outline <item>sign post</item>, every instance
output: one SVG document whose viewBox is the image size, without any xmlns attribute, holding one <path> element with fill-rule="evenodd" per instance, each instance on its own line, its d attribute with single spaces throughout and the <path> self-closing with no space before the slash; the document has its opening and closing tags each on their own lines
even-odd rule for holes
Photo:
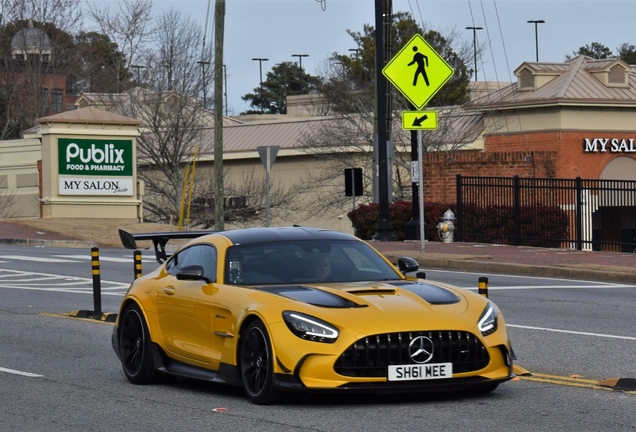
<svg viewBox="0 0 636 432">
<path fill-rule="evenodd" d="M 362 196 L 363 192 L 362 172 L 362 168 L 347 168 L 344 170 L 345 180 L 345 196 L 352 196 L 353 204 L 352 210 L 355 210 L 356 206 L 355 196 Z"/>
<path fill-rule="evenodd" d="M 261 160 L 265 168 L 266 172 L 266 227 L 269 227 L 270 221 L 270 174 L 271 166 L 273 165 L 280 147 L 278 146 L 258 146 L 257 149 Z"/>
<path fill-rule="evenodd" d="M 411 173 L 413 185 L 418 184 L 420 252 L 424 252 L 424 218 L 422 185 L 423 187 L 422 154 L 422 130 L 434 130 L 438 128 L 436 111 L 420 111 L 450 79 L 454 73 L 452 68 L 433 48 L 421 35 L 415 34 L 381 71 L 385 76 L 396 88 L 418 111 L 404 111 L 402 115 L 402 125 L 405 130 L 417 131 L 417 157 L 412 156 Z M 413 210 L 414 216 L 416 211 L 414 202 Z M 406 225 L 413 225 L 411 221 Z"/>
</svg>

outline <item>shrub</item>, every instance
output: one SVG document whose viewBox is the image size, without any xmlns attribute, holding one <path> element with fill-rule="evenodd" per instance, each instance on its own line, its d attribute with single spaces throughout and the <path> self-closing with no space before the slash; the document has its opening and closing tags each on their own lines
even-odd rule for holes
<svg viewBox="0 0 636 432">
<path fill-rule="evenodd" d="M 515 244 L 514 206 L 492 205 L 481 207 L 469 202 L 464 207 L 463 231 L 464 235 L 463 240 L 469 242 L 495 243 L 502 244 Z M 560 247 L 561 243 L 569 238 L 569 228 L 570 222 L 567 212 L 556 206 L 547 206 L 540 204 L 529 206 L 521 206 L 519 230 L 521 242 L 525 246 L 546 247 Z"/>
<path fill-rule="evenodd" d="M 463 241 L 470 242 L 509 244 L 515 244 L 514 207 L 499 205 L 491 205 L 480 207 L 472 203 L 464 204 L 463 224 Z M 570 223 L 567 212 L 556 206 L 535 205 L 520 207 L 520 237 L 523 245 L 539 247 L 560 247 L 561 243 L 568 239 Z M 350 211 L 348 215 L 359 238 L 366 240 L 372 239 L 376 232 L 379 208 L 377 203 L 359 205 L 355 210 Z M 425 227 L 430 241 L 441 241 L 437 231 L 437 225 L 448 208 L 456 214 L 456 207 L 455 203 L 424 202 Z M 404 241 L 404 229 L 412 216 L 412 201 L 397 201 L 389 204 L 390 218 L 397 240 Z"/>
<path fill-rule="evenodd" d="M 361 204 L 355 209 L 349 212 L 348 216 L 352 223 L 357 237 L 366 240 L 370 240 L 375 235 L 377 226 L 379 207 L 378 203 L 371 203 L 369 204 Z M 404 229 L 406 225 L 412 218 L 412 202 L 403 200 L 390 203 L 389 206 L 390 219 L 394 229 L 394 233 L 399 241 L 404 241 Z M 439 240 L 436 227 L 442 216 L 449 208 L 455 213 L 455 204 L 432 202 L 428 203 L 424 202 L 424 210 L 425 226 L 430 240 Z"/>
</svg>

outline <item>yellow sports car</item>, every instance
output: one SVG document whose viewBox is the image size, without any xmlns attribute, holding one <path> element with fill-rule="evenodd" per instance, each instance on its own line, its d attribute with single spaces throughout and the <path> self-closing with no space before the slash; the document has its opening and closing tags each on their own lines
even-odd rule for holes
<svg viewBox="0 0 636 432">
<path fill-rule="evenodd" d="M 145 234 L 120 233 L 125 247 L 137 249 L 136 241 L 153 240 L 159 261 L 165 261 L 156 271 L 135 280 L 124 297 L 112 338 L 113 347 L 122 364 L 126 377 L 134 384 L 152 383 L 172 374 L 244 387 L 247 397 L 256 404 L 272 403 L 281 392 L 336 391 L 395 392 L 454 390 L 489 392 L 513 376 L 511 347 L 502 314 L 490 300 L 474 292 L 405 275 L 418 269 L 414 259 L 406 257 L 399 259 L 399 270 L 368 244 L 346 233 L 299 227 L 280 228 L 256 228 L 215 232 L 184 232 Z M 168 258 L 165 252 L 166 241 L 176 238 L 192 239 Z"/>
</svg>

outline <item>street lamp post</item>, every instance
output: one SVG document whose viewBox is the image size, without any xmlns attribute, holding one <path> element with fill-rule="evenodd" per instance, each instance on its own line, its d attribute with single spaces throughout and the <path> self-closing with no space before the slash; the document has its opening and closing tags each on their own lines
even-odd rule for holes
<svg viewBox="0 0 636 432">
<path fill-rule="evenodd" d="M 476 39 L 476 32 L 477 30 L 481 30 L 484 28 L 480 27 L 466 27 L 467 30 L 472 30 L 473 32 L 473 36 L 474 54 L 475 74 L 475 81 L 477 81 L 477 60 Z"/>
<path fill-rule="evenodd" d="M 224 87 L 225 107 L 225 115 L 228 116 L 227 96 L 227 71 L 226 66 L 227 65 L 223 64 L 224 83 Z"/>
<path fill-rule="evenodd" d="M 260 96 L 261 114 L 263 114 L 263 102 L 264 104 L 263 97 L 262 74 L 262 62 L 265 61 L 269 61 L 269 59 L 265 58 L 254 58 L 251 60 L 259 62 L 260 80 Z"/>
<path fill-rule="evenodd" d="M 145 68 L 147 66 L 139 65 L 138 65 L 134 64 L 136 65 L 132 65 L 129 67 L 137 69 L 137 84 L 139 87 L 140 83 L 140 70 L 141 68 Z"/>
<path fill-rule="evenodd" d="M 298 57 L 299 59 L 299 65 L 301 73 L 301 75 L 303 71 L 302 64 L 302 59 L 303 57 L 307 57 L 310 55 L 306 54 L 292 54 L 292 57 Z"/>
<path fill-rule="evenodd" d="M 535 28 L 535 35 L 536 55 L 536 59 L 537 63 L 539 61 L 538 50 L 538 29 L 537 31 L 538 24 L 545 23 L 545 21 L 543 20 L 528 20 L 527 23 L 533 23 Z"/>
<path fill-rule="evenodd" d="M 201 60 L 201 61 L 196 62 L 202 66 L 202 70 L 203 90 L 203 107 L 205 108 L 207 107 L 206 102 L 207 104 L 206 90 L 207 86 L 206 77 L 206 65 L 210 64 L 210 62 Z"/>
</svg>

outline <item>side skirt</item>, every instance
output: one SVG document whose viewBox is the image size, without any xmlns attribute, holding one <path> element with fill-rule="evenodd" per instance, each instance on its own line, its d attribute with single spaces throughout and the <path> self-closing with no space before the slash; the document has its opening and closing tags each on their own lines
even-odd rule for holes
<svg viewBox="0 0 636 432">
<path fill-rule="evenodd" d="M 158 345 L 153 343 L 153 364 L 156 370 L 165 373 L 178 376 L 191 378 L 211 382 L 240 386 L 241 384 L 237 374 L 237 370 L 236 366 L 224 363 L 221 363 L 218 370 L 212 370 L 188 364 L 168 357 L 162 349 Z"/>
</svg>

